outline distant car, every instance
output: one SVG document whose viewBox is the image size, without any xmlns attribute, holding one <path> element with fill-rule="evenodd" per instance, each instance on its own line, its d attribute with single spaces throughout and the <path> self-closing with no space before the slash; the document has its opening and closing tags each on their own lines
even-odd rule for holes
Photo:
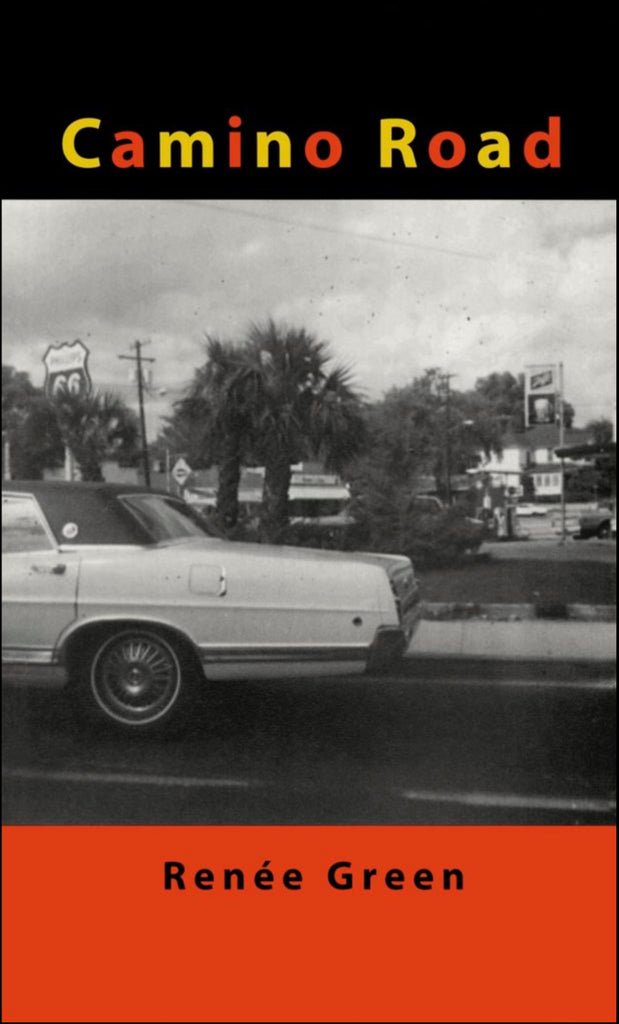
<svg viewBox="0 0 619 1024">
<path fill-rule="evenodd" d="M 578 535 L 580 539 L 588 539 L 592 537 L 596 537 L 602 539 L 616 536 L 616 514 L 614 508 L 610 506 L 588 510 L 582 513 L 579 519 L 579 531 Z"/>
<path fill-rule="evenodd" d="M 545 516 L 547 512 L 547 507 L 533 503 L 522 502 L 517 504 L 516 511 L 517 516 L 521 516 L 525 517 L 530 516 Z"/>
<path fill-rule="evenodd" d="M 430 495 L 415 494 L 411 499 L 409 506 L 410 511 L 426 515 L 435 515 L 443 512 L 445 507 L 440 498 Z"/>
<path fill-rule="evenodd" d="M 412 497 L 409 508 L 412 513 L 427 516 L 436 516 L 449 511 L 438 496 L 417 494 Z M 488 531 L 488 525 L 485 519 L 463 514 L 463 521 L 470 527 L 472 547 L 478 546 L 485 537 Z"/>
<path fill-rule="evenodd" d="M 7 482 L 3 488 L 3 678 L 68 682 L 83 708 L 100 719 L 135 731 L 158 727 L 191 713 L 198 690 L 211 680 L 361 673 L 400 656 L 407 646 L 420 618 L 419 588 L 410 559 L 402 556 L 332 552 L 231 542 L 212 535 L 207 522 L 179 497 L 138 487 L 102 484 L 47 482 Z"/>
</svg>

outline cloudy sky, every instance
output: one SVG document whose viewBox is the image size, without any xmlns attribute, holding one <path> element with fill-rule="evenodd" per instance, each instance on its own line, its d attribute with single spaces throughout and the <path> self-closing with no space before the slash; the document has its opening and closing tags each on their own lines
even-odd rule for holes
<svg viewBox="0 0 619 1024">
<path fill-rule="evenodd" d="M 144 354 L 155 358 L 147 421 L 150 439 L 202 360 L 205 334 L 238 339 L 249 324 L 271 318 L 305 328 L 330 344 L 335 360 L 353 367 L 357 385 L 371 400 L 433 366 L 455 373 L 454 388 L 470 387 L 477 377 L 495 371 L 520 372 L 527 363 L 564 362 L 565 396 L 575 406 L 577 426 L 599 415 L 613 416 L 615 365 L 615 203 L 604 201 L 372 201 L 28 200 L 3 203 L 3 361 L 29 373 L 36 384 L 44 383 L 43 355 L 49 344 L 81 339 L 90 348 L 90 373 L 97 388 L 116 390 L 135 405 L 136 389 L 129 377 L 129 363 L 118 359 L 136 339 L 150 342 Z"/>
</svg>

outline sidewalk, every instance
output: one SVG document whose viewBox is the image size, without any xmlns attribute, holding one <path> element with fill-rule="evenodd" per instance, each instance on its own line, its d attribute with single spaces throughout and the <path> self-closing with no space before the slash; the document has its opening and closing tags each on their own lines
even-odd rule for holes
<svg viewBox="0 0 619 1024">
<path fill-rule="evenodd" d="M 524 621 L 492 621 L 474 620 L 436 621 L 422 620 L 406 654 L 407 659 L 418 657 L 444 659 L 490 659 L 498 661 L 550 661 L 559 660 L 565 662 L 614 662 L 616 657 L 616 628 L 614 623 L 536 620 Z"/>
</svg>

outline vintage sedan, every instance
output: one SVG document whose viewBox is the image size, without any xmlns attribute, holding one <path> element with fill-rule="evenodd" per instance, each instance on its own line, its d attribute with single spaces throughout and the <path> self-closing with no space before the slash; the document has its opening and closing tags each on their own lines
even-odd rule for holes
<svg viewBox="0 0 619 1024">
<path fill-rule="evenodd" d="M 596 537 L 600 539 L 606 539 L 616 535 L 616 515 L 613 504 L 609 503 L 608 505 L 584 511 L 579 518 L 579 532 L 577 535 L 578 539 L 588 539 L 592 537 Z"/>
<path fill-rule="evenodd" d="M 166 726 L 189 715 L 200 690 L 211 680 L 242 679 L 348 674 L 382 667 L 405 651 L 420 616 L 419 587 L 411 563 L 407 557 L 362 553 L 354 554 L 233 542 L 213 535 L 206 521 L 179 497 L 138 487 L 106 484 L 7 481 L 3 487 L 3 679 L 68 683 L 86 712 L 104 721 L 135 730 Z"/>
</svg>

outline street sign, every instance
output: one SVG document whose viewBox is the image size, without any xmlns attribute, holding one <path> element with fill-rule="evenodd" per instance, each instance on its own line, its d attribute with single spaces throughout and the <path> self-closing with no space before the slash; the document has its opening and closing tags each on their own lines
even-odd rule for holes
<svg viewBox="0 0 619 1024">
<path fill-rule="evenodd" d="M 181 457 L 176 462 L 173 467 L 171 472 L 172 476 L 179 487 L 183 487 L 189 477 L 193 471 L 186 461 Z"/>
<path fill-rule="evenodd" d="M 44 387 L 46 396 L 51 401 L 59 399 L 66 395 L 85 397 L 91 393 L 92 384 L 87 365 L 89 350 L 81 341 L 77 341 L 48 347 L 43 359 L 46 370 L 46 375 Z"/>
</svg>

